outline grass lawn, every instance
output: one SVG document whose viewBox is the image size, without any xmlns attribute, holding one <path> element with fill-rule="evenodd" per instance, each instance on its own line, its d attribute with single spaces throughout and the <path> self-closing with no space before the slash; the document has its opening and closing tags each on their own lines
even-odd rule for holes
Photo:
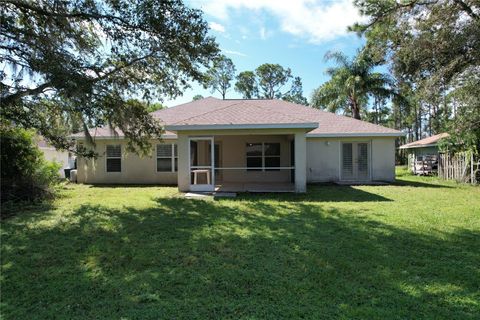
<svg viewBox="0 0 480 320">
<path fill-rule="evenodd" d="M 435 178 L 418 178 L 399 172 L 398 183 L 387 186 L 310 186 L 307 195 L 244 195 L 237 198 L 208 201 L 179 198 L 175 187 L 97 187 L 78 185 L 67 186 L 60 197 L 50 206 L 19 208 L 16 216 L 3 220 L 1 228 L 1 313 L 3 319 L 193 319 L 198 318 L 265 319 L 480 319 L 480 188 L 440 182 Z"/>
</svg>

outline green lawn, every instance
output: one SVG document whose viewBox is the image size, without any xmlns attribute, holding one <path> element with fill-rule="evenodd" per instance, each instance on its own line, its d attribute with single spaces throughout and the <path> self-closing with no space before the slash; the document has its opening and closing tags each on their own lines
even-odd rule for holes
<svg viewBox="0 0 480 320">
<path fill-rule="evenodd" d="M 97 187 L 77 185 L 67 186 L 61 197 L 50 206 L 19 209 L 18 215 L 4 220 L 1 229 L 1 311 L 3 319 L 193 319 L 197 318 L 266 319 L 480 319 L 480 188 L 441 182 L 434 178 L 419 178 L 400 173 L 397 184 L 387 186 L 310 186 L 307 195 L 246 195 L 236 198 L 211 201 L 183 199 L 178 195 L 175 187 Z"/>
</svg>

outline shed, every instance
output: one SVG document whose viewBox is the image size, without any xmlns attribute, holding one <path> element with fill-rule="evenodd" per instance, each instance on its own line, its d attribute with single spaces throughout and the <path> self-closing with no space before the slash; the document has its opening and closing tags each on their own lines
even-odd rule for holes
<svg viewBox="0 0 480 320">
<path fill-rule="evenodd" d="M 439 148 L 438 144 L 440 140 L 449 136 L 449 133 L 441 133 L 436 135 L 435 135 L 400 146 L 399 149 L 407 151 L 408 157 L 408 166 L 412 172 L 419 174 L 429 174 L 436 171 L 438 166 Z"/>
</svg>

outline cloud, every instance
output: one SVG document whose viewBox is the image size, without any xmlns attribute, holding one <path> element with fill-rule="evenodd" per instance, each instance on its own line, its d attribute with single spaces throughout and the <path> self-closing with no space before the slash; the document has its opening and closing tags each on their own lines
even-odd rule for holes
<svg viewBox="0 0 480 320">
<path fill-rule="evenodd" d="M 265 27 L 261 27 L 260 32 L 260 37 L 263 41 L 264 40 L 267 38 L 267 33 Z"/>
<path fill-rule="evenodd" d="M 210 22 L 209 25 L 209 26 L 212 30 L 222 33 L 226 32 L 225 31 L 225 27 L 222 25 L 218 23 L 214 22 Z"/>
<path fill-rule="evenodd" d="M 223 52 L 227 54 L 235 55 L 243 57 L 246 57 L 247 55 L 243 53 L 237 51 L 229 50 L 222 49 Z"/>
<path fill-rule="evenodd" d="M 276 0 L 210 0 L 203 5 L 202 9 L 208 14 L 224 21 L 228 19 L 230 10 L 237 10 L 244 9 L 256 11 L 260 13 L 264 11 L 272 15 L 278 19 L 281 30 L 301 38 L 304 38 L 313 43 L 321 43 L 338 37 L 347 35 L 347 27 L 355 22 L 365 21 L 365 18 L 360 16 L 359 12 L 354 6 L 351 0 L 339 0 L 335 1 L 315 0 L 280 1 Z"/>
<path fill-rule="evenodd" d="M 265 40 L 273 35 L 274 32 L 272 30 L 268 30 L 266 27 L 262 26 L 259 31 L 260 38 L 263 40 Z"/>
</svg>

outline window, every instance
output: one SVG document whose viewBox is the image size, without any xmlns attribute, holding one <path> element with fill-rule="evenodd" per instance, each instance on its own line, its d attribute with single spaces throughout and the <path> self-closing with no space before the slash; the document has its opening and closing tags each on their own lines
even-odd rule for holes
<svg viewBox="0 0 480 320">
<path fill-rule="evenodd" d="M 246 153 L 247 171 L 252 171 L 279 170 L 280 169 L 268 169 L 271 168 L 280 167 L 280 143 L 247 143 L 246 148 Z"/>
<path fill-rule="evenodd" d="M 157 172 L 176 172 L 178 168 L 178 153 L 176 144 L 158 144 L 156 151 L 157 168 Z"/>
<path fill-rule="evenodd" d="M 107 145 L 106 148 L 106 171 L 109 172 L 121 172 L 121 145 Z"/>
</svg>

